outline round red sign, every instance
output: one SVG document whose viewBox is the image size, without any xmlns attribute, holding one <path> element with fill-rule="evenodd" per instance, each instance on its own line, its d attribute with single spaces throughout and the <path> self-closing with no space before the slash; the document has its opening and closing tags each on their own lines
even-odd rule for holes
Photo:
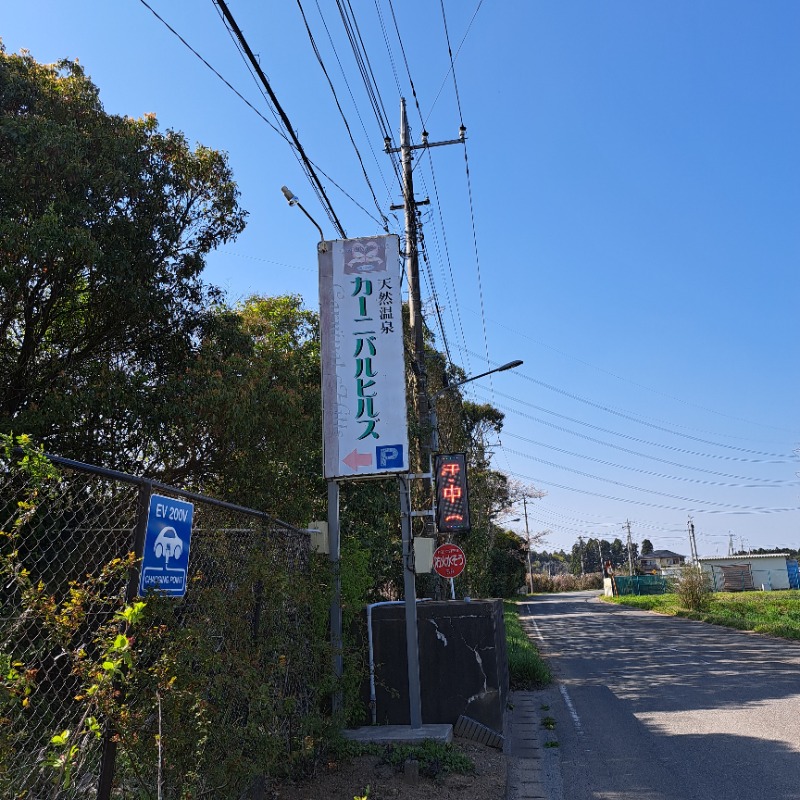
<svg viewBox="0 0 800 800">
<path fill-rule="evenodd" d="M 461 574 L 465 567 L 466 563 L 465 555 L 462 549 L 454 544 L 449 543 L 440 546 L 435 551 L 433 557 L 433 566 L 436 573 L 445 578 L 454 578 Z"/>
</svg>

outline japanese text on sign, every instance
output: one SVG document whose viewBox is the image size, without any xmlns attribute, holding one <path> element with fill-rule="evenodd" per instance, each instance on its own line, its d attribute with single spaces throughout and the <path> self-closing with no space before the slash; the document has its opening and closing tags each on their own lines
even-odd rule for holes
<svg viewBox="0 0 800 800">
<path fill-rule="evenodd" d="M 464 453 L 440 454 L 435 457 L 435 477 L 437 501 L 436 512 L 436 524 L 439 532 L 465 532 L 470 530 L 470 523 L 466 467 L 466 457 Z"/>
<path fill-rule="evenodd" d="M 462 549 L 452 543 L 448 543 L 441 546 L 434 552 L 433 561 L 433 567 L 435 572 L 441 576 L 447 578 L 454 578 L 461 574 L 465 567 L 466 563 L 466 558 Z"/>
<path fill-rule="evenodd" d="M 407 471 L 408 439 L 406 415 L 404 359 L 402 335 L 399 255 L 399 241 L 396 235 L 330 242 L 320 254 L 320 306 L 323 382 L 324 463 L 326 477 L 364 477 Z"/>
</svg>

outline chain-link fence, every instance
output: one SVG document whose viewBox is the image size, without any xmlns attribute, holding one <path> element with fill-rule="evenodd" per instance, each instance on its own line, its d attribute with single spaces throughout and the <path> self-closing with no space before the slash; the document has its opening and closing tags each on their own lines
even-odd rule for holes
<svg viewBox="0 0 800 800">
<path fill-rule="evenodd" d="M 312 749 L 321 725 L 319 685 L 328 658 L 310 574 L 308 534 L 265 514 L 110 471 L 52 458 L 57 474 L 48 474 L 48 464 L 25 469 L 13 461 L 0 462 L 0 512 L 0 797 L 11 798 L 242 797 Z M 195 504 L 185 598 L 175 599 L 152 593 L 138 601 L 138 577 L 150 498 L 152 492 Z"/>
</svg>

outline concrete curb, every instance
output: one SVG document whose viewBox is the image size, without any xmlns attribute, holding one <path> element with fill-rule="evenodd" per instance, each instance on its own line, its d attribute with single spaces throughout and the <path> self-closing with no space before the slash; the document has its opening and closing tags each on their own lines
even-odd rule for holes
<svg viewBox="0 0 800 800">
<path fill-rule="evenodd" d="M 547 795 L 542 779 L 542 756 L 539 731 L 540 720 L 532 692 L 519 691 L 511 693 L 509 699 L 510 709 L 507 713 L 505 724 L 506 788 L 505 800 L 546 800 Z"/>
</svg>

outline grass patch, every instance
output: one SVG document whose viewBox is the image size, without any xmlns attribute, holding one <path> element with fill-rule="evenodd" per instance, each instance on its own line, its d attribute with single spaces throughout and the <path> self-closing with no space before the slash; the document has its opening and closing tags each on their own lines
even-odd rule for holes
<svg viewBox="0 0 800 800">
<path fill-rule="evenodd" d="M 800 593 L 795 590 L 782 591 L 729 593 L 713 593 L 707 610 L 699 613 L 682 607 L 677 596 L 673 594 L 653 596 L 628 596 L 602 599 L 610 602 L 655 612 L 698 620 L 709 623 L 742 630 L 747 630 L 787 639 L 800 640 Z"/>
<path fill-rule="evenodd" d="M 504 613 L 509 674 L 511 688 L 515 690 L 521 689 L 525 690 L 544 686 L 551 682 L 552 677 L 548 666 L 541 657 L 537 648 L 523 629 L 519 620 L 517 603 L 504 601 Z"/>
<path fill-rule="evenodd" d="M 396 771 L 402 770 L 406 761 L 410 759 L 418 762 L 420 775 L 433 779 L 449 774 L 472 774 L 475 769 L 474 762 L 455 745 L 451 743 L 447 744 L 430 740 L 426 740 L 418 744 L 380 744 L 352 742 L 341 742 L 338 755 L 341 761 L 363 755 L 378 756 L 382 763 L 392 766 Z"/>
</svg>

